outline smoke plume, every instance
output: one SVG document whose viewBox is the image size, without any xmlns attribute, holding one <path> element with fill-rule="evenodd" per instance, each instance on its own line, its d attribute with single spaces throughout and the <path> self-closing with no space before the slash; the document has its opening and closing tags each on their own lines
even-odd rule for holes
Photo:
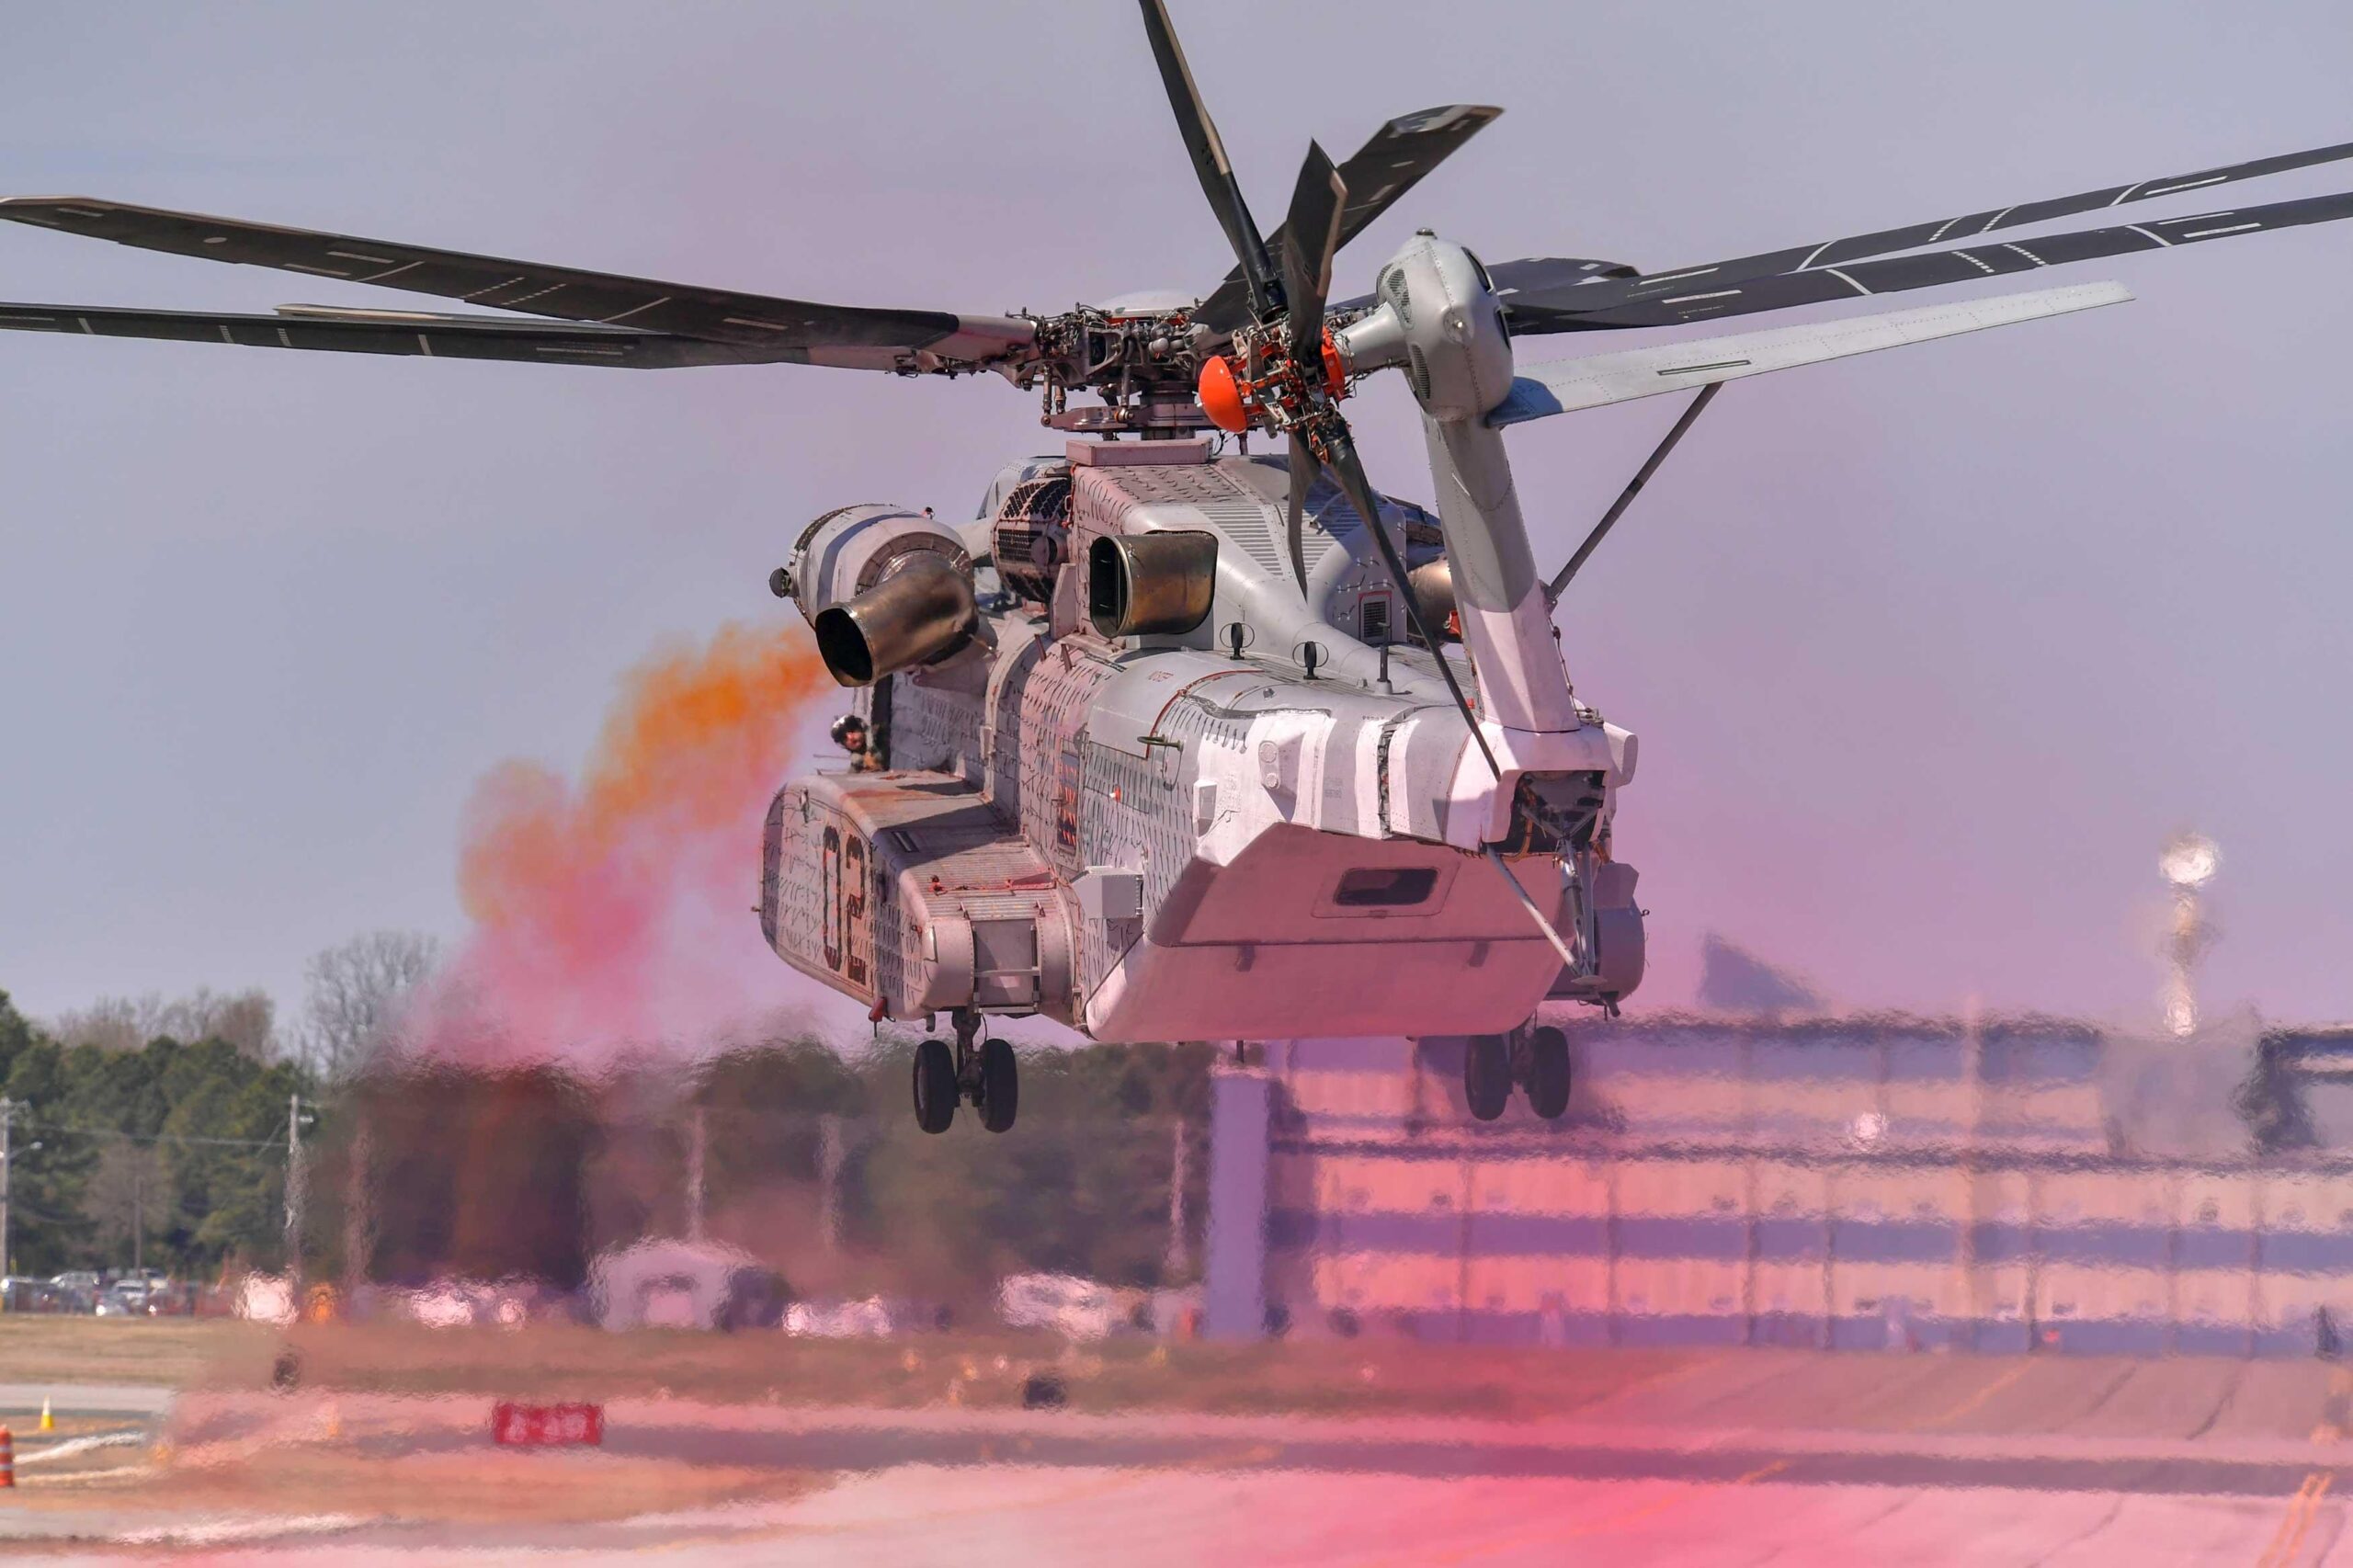
<svg viewBox="0 0 2353 1568">
<path fill-rule="evenodd" d="M 508 761 L 481 779 L 467 812 L 458 871 L 461 900 L 474 927 L 443 973 L 424 1029 L 428 1051 L 476 1059 L 573 1056 L 625 1044 L 696 1040 L 728 1021 L 775 1005 L 787 994 L 784 966 L 762 946 L 755 918 L 763 812 L 791 766 L 809 702 L 831 685 L 806 633 L 796 626 L 757 630 L 728 623 L 701 646 L 663 651 L 628 674 L 595 748 L 574 781 L 534 762 Z"/>
</svg>

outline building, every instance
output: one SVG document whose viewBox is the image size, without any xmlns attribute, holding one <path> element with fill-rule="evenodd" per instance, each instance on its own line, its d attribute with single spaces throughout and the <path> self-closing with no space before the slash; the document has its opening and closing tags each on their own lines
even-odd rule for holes
<svg viewBox="0 0 2353 1568">
<path fill-rule="evenodd" d="M 2265 1030 L 2249 1015 L 2216 1021 L 2188 1040 L 2135 1037 L 2067 1019 L 1875 1017 L 1751 1021 L 1673 1016 L 1568 1019 L 1579 1087 L 1567 1117 L 1542 1123 L 1518 1105 L 1497 1123 L 1474 1122 L 1461 1102 L 1460 1040 L 1299 1040 L 1268 1047 L 1265 1066 L 1225 1070 L 1216 1083 L 1206 1324 L 1211 1334 L 1398 1335 L 1439 1341 L 1622 1345 L 1700 1344 L 2253 1355 L 2311 1353 L 2322 1315 L 2353 1322 L 2353 1147 L 2330 1142 L 2353 1049 L 2353 1030 Z"/>
</svg>

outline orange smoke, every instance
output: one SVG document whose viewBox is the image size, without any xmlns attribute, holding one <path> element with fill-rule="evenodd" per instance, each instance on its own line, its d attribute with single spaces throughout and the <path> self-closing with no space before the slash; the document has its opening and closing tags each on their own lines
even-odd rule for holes
<svg viewBox="0 0 2353 1568">
<path fill-rule="evenodd" d="M 459 871 L 460 894 L 475 927 L 449 970 L 445 993 L 462 998 L 466 1036 L 497 1036 L 506 1054 L 540 1055 L 604 1044 L 688 1039 L 779 999 L 784 966 L 763 947 L 755 917 L 765 807 L 790 770 L 811 700 L 833 687 L 804 631 L 794 625 L 757 631 L 729 623 L 701 647 L 663 652 L 631 672 L 576 785 L 536 763 L 507 762 L 483 778 L 468 807 Z M 433 1031 L 449 1045 L 449 1007 Z"/>
</svg>

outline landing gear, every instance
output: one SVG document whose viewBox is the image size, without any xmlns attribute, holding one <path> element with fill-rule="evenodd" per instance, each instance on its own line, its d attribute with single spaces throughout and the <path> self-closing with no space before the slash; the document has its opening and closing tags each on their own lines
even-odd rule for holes
<svg viewBox="0 0 2353 1568">
<path fill-rule="evenodd" d="M 1513 1081 L 1510 1037 L 1504 1035 L 1472 1036 L 1467 1041 L 1464 1068 L 1466 1098 L 1471 1114 L 1481 1121 L 1497 1120 L 1506 1108 Z"/>
<path fill-rule="evenodd" d="M 1543 1119 L 1555 1120 L 1567 1112 L 1573 1088 L 1571 1060 L 1564 1032 L 1550 1026 L 1522 1028 L 1510 1034 L 1471 1037 L 1466 1043 L 1464 1065 L 1465 1097 L 1472 1115 L 1480 1121 L 1493 1121 L 1504 1115 L 1514 1085 L 1520 1086 L 1533 1113 Z"/>
<path fill-rule="evenodd" d="M 1547 1025 L 1527 1031 L 1524 1040 L 1525 1068 L 1520 1077 L 1530 1108 L 1537 1116 L 1549 1121 L 1560 1119 L 1568 1108 L 1573 1085 L 1568 1042 L 1563 1030 Z"/>
<path fill-rule="evenodd" d="M 951 1125 L 959 1101 L 969 1101 L 980 1114 L 983 1126 L 991 1132 L 1003 1132 L 1014 1126 L 1018 1104 L 1017 1071 L 1011 1043 L 998 1039 L 978 1040 L 982 1019 L 976 1011 L 961 1011 L 955 1015 L 956 1039 L 952 1050 L 947 1040 L 932 1037 L 918 1043 L 914 1064 L 914 1101 L 918 1126 L 926 1133 L 943 1133 Z"/>
<path fill-rule="evenodd" d="M 947 1041 L 934 1038 L 922 1040 L 916 1048 L 913 1074 L 913 1098 L 917 1123 L 923 1131 L 933 1134 L 944 1133 L 952 1122 L 959 1096 L 955 1063 Z"/>
<path fill-rule="evenodd" d="M 1018 1101 L 1018 1082 L 1013 1050 L 1009 1042 L 998 1038 L 983 1041 L 979 1051 L 977 1104 L 984 1129 L 994 1133 L 1005 1132 L 1014 1125 Z"/>
</svg>

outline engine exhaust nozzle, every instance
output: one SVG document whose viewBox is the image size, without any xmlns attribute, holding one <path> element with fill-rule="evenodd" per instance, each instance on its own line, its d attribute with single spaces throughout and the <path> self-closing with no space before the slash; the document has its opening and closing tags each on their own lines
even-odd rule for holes
<svg viewBox="0 0 2353 1568">
<path fill-rule="evenodd" d="M 971 578 L 936 551 L 911 551 L 890 574 L 846 604 L 822 609 L 812 623 L 822 658 L 838 684 L 862 687 L 902 669 L 947 658 L 969 643 L 978 617 Z"/>
</svg>

